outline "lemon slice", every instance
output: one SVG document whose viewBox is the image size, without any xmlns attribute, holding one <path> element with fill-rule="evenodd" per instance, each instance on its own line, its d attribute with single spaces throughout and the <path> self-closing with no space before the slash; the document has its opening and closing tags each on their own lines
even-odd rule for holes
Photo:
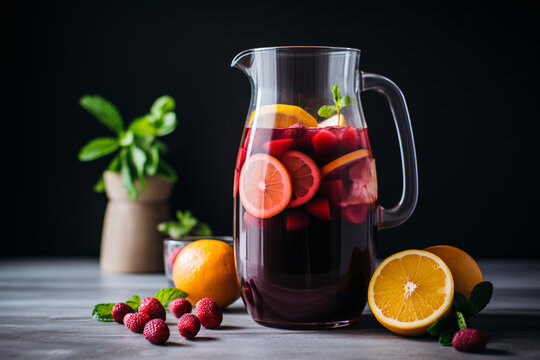
<svg viewBox="0 0 540 360">
<path fill-rule="evenodd" d="M 340 126 L 344 127 L 348 126 L 344 116 L 340 112 L 339 116 L 336 114 L 322 121 L 318 124 L 318 127 L 336 126 Z"/>
<path fill-rule="evenodd" d="M 283 128 L 291 126 L 297 123 L 300 123 L 307 127 L 317 127 L 318 124 L 314 117 L 303 109 L 297 106 L 284 104 L 273 104 L 262 106 L 254 110 L 249 117 L 247 127 L 270 128 Z"/>
<path fill-rule="evenodd" d="M 434 254 L 423 250 L 407 250 L 392 255 L 384 260 L 376 269 L 369 284 L 368 293 L 368 301 L 373 314 L 382 325 L 393 332 L 402 335 L 420 335 L 426 332 L 427 328 L 436 321 L 449 313 L 453 302 L 454 284 L 450 270 L 443 260 Z"/>
</svg>

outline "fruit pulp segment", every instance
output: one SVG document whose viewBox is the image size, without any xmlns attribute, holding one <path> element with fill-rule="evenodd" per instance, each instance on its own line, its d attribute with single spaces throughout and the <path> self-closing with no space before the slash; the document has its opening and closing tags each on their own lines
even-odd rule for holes
<svg viewBox="0 0 540 360">
<path fill-rule="evenodd" d="M 442 306 L 446 298 L 446 294 L 442 290 L 446 281 L 446 275 L 436 262 L 429 258 L 420 256 L 409 255 L 405 257 L 395 259 L 388 263 L 381 271 L 374 285 L 374 299 L 384 316 L 403 322 L 410 322 L 425 319 Z"/>
<path fill-rule="evenodd" d="M 241 142 L 247 156 L 241 172 L 238 196 L 235 197 L 235 255 L 242 296 L 248 310 L 256 321 L 281 327 L 294 327 L 299 324 L 328 323 L 353 320 L 363 311 L 367 298 L 367 288 L 375 263 L 373 244 L 375 233 L 374 209 L 377 205 L 376 185 L 369 183 L 377 180 L 366 129 L 335 126 L 312 128 L 296 124 L 285 128 L 247 128 Z M 261 183 L 256 175 L 248 175 L 249 160 L 262 154 L 275 158 L 286 168 L 291 180 L 291 195 L 288 207 L 271 216 L 264 217 L 246 203 L 245 194 Z M 348 161 L 338 165 L 329 173 L 322 175 L 321 168 L 341 157 L 360 150 L 358 155 L 349 155 Z M 255 208 L 263 208 L 267 199 L 260 195 Z M 245 182 L 251 189 L 242 189 Z"/>
</svg>

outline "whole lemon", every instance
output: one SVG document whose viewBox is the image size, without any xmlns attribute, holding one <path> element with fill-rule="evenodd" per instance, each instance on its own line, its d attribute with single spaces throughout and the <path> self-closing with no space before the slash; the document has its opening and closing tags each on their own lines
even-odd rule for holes
<svg viewBox="0 0 540 360">
<path fill-rule="evenodd" d="M 471 292 L 475 285 L 483 281 L 483 275 L 481 269 L 473 258 L 466 252 L 456 247 L 447 245 L 438 245 L 429 247 L 424 250 L 432 253 L 440 257 L 446 264 L 451 271 L 454 282 L 455 291 L 469 298 Z"/>
<path fill-rule="evenodd" d="M 218 305 L 223 308 L 235 301 L 239 296 L 239 288 L 234 260 L 233 250 L 231 246 L 224 242 L 218 240 L 204 239 L 195 241 L 184 247 L 175 260 L 173 268 L 173 278 L 175 286 L 188 294 L 187 298 L 193 306 L 201 299 L 205 297 L 209 297 L 215 300 Z"/>
</svg>

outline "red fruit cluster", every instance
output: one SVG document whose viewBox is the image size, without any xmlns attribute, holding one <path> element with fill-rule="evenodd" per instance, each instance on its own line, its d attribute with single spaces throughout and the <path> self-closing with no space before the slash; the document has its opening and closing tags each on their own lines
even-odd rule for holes
<svg viewBox="0 0 540 360">
<path fill-rule="evenodd" d="M 166 315 L 163 305 L 155 297 L 147 297 L 141 301 L 138 312 L 133 312 L 133 309 L 124 303 L 118 303 L 113 307 L 112 314 L 114 320 L 119 323 L 123 323 L 127 328 L 136 333 L 143 333 L 144 337 L 150 342 L 156 344 L 164 344 L 170 336 L 170 331 L 165 321 Z M 219 327 L 223 318 L 221 310 L 214 300 L 210 298 L 204 298 L 199 301 L 196 306 L 196 316 L 191 314 L 192 306 L 188 300 L 180 298 L 174 300 L 169 303 L 168 307 L 172 314 L 179 318 L 178 325 L 178 330 L 180 335 L 188 339 L 194 338 L 198 333 L 202 324 L 205 327 L 210 329 Z"/>
</svg>

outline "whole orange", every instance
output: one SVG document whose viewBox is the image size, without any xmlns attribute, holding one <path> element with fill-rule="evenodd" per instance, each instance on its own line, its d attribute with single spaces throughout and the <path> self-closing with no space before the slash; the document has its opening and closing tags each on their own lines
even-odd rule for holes
<svg viewBox="0 0 540 360">
<path fill-rule="evenodd" d="M 447 245 L 438 245 L 429 247 L 424 250 L 432 253 L 440 257 L 450 269 L 454 280 L 454 287 L 455 291 L 469 298 L 471 292 L 475 285 L 483 281 L 483 275 L 481 269 L 473 258 L 466 252 L 456 247 Z"/>
<path fill-rule="evenodd" d="M 188 294 L 187 298 L 193 306 L 201 299 L 205 297 L 209 297 L 215 300 L 218 305 L 223 308 L 235 301 L 239 296 L 239 291 L 232 247 L 226 243 L 218 240 L 204 239 L 195 241 L 184 247 L 175 260 L 173 268 L 173 278 L 175 286 Z"/>
</svg>

